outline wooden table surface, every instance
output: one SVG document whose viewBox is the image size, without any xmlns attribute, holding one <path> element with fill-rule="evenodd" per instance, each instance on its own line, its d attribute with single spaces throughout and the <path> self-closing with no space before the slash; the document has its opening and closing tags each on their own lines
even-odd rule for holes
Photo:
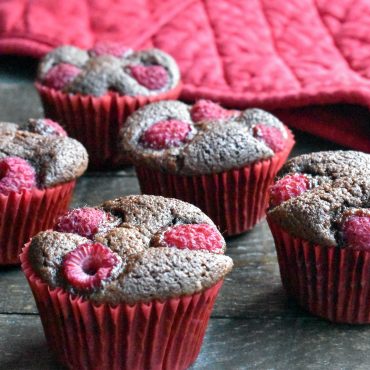
<svg viewBox="0 0 370 370">
<path fill-rule="evenodd" d="M 312 316 L 301 309 L 285 295 L 281 285 L 274 244 L 266 222 L 264 221 L 248 233 L 228 240 L 228 255 L 234 259 L 234 270 L 228 275 L 214 308 L 201 352 L 192 369 L 370 369 L 370 326 L 336 325 Z M 0 369 L 38 369 L 47 370 L 60 368 L 47 348 L 37 310 L 30 290 L 19 267 L 0 268 Z M 12 57 L 0 57 L 0 120 L 20 122 L 30 117 L 43 116 L 40 102 L 32 84 L 36 68 L 35 60 Z M 133 170 L 129 167 L 126 171 L 102 173 L 92 172 L 86 174 L 79 180 L 71 207 L 98 204 L 102 201 L 124 195 L 139 193 L 138 183 Z M 341 147 L 308 135 L 295 132 L 297 142 L 293 155 L 320 150 L 337 149 Z"/>
</svg>

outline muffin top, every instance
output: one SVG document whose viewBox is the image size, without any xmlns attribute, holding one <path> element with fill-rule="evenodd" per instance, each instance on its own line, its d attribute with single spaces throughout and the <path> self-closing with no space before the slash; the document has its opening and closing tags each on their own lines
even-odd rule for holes
<svg viewBox="0 0 370 370">
<path fill-rule="evenodd" d="M 176 101 L 163 101 L 147 105 L 132 114 L 126 121 L 121 133 L 123 150 L 131 159 L 134 164 L 138 166 L 144 165 L 171 173 L 186 175 L 193 175 L 215 173 L 237 168 L 274 156 L 275 152 L 279 152 L 286 148 L 288 136 L 286 128 L 276 117 L 260 109 L 248 109 L 244 111 L 233 111 L 224 109 L 217 104 L 206 100 L 200 100 L 192 106 Z"/>
<path fill-rule="evenodd" d="M 292 235 L 323 246 L 351 247 L 357 249 L 370 249 L 370 154 L 353 151 L 328 151 L 308 154 L 296 157 L 288 161 L 279 172 L 277 180 L 270 190 L 270 207 L 268 214 L 270 219 Z"/>
<path fill-rule="evenodd" d="M 114 91 L 122 95 L 139 96 L 149 96 L 165 92 L 172 89 L 178 85 L 180 80 L 179 70 L 173 58 L 159 49 L 150 49 L 136 52 L 118 43 L 100 42 L 91 49 L 86 51 L 73 46 L 61 46 L 51 51 L 41 60 L 38 71 L 38 80 L 42 85 L 68 93 L 97 96 L 101 96 Z"/>
<path fill-rule="evenodd" d="M 82 175 L 87 168 L 88 160 L 88 156 L 84 147 L 77 141 L 71 138 L 67 137 L 63 128 L 56 123 L 48 119 L 31 119 L 24 125 L 19 125 L 14 123 L 0 122 L 0 193 L 5 194 L 9 193 L 9 189 L 15 191 L 23 189 L 51 187 L 61 183 L 68 182 Z"/>
<path fill-rule="evenodd" d="M 178 200 L 155 196 L 140 195 L 123 197 L 108 201 L 95 208 L 84 208 L 72 210 L 58 219 L 53 231 L 41 232 L 31 240 L 28 257 L 35 273 L 52 288 L 61 287 L 69 292 L 86 298 L 97 303 L 106 302 L 110 304 L 145 302 L 155 299 L 164 299 L 197 293 L 214 285 L 223 278 L 232 269 L 232 260 L 223 254 L 225 250 L 225 241 L 211 220 L 195 206 Z"/>
</svg>

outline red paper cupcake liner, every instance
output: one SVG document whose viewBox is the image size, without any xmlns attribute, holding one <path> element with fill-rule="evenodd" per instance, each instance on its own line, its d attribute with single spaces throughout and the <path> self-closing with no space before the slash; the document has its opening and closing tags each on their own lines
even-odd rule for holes
<svg viewBox="0 0 370 370">
<path fill-rule="evenodd" d="M 200 293 L 162 301 L 154 300 L 148 303 L 139 303 L 132 305 L 124 303 L 114 306 L 107 304 L 96 305 L 79 297 L 74 296 L 60 288 L 52 289 L 35 274 L 28 260 L 28 242 L 21 255 L 22 267 L 35 298 L 48 344 L 62 363 L 71 369 L 128 370 L 144 369 L 149 370 L 163 369 L 174 370 L 186 369 L 195 361 L 199 353 L 212 309 L 223 282 L 222 279 L 212 287 Z"/>
<path fill-rule="evenodd" d="M 86 96 L 77 94 L 69 94 L 49 88 L 38 83 L 35 85 L 40 95 L 46 117 L 56 121 L 64 127 L 70 137 L 74 138 L 81 142 L 87 150 L 89 155 L 89 169 L 109 169 L 116 168 L 129 163 L 128 159 L 123 157 L 119 148 L 119 132 L 128 116 L 142 106 L 156 101 L 177 99 L 181 91 L 181 83 L 175 88 L 167 92 L 153 96 L 140 96 L 136 97 L 126 96 L 122 96 L 116 93 L 111 93 L 101 97 Z"/>
<path fill-rule="evenodd" d="M 349 248 L 327 247 L 313 244 L 305 240 L 293 237 L 267 217 L 268 222 L 275 241 L 282 283 L 288 294 L 297 300 L 299 304 L 313 314 L 337 323 L 363 324 L 370 323 L 370 252 L 353 250 Z"/>
<path fill-rule="evenodd" d="M 213 174 L 194 176 L 185 176 L 166 173 L 147 167 L 136 166 L 136 170 L 142 194 L 160 195 L 179 199 L 196 205 L 211 218 L 224 234 L 228 236 L 239 234 L 251 229 L 256 223 L 264 217 L 269 195 L 268 190 L 273 181 L 276 174 L 286 160 L 294 144 L 294 139 L 292 133 L 288 131 L 287 147 L 270 159 L 257 162 L 242 168 Z"/>
<path fill-rule="evenodd" d="M 75 185 L 75 181 L 70 182 L 45 189 L 34 189 L 19 193 L 11 192 L 8 196 L 0 195 L 0 265 L 20 264 L 19 255 L 23 246 L 32 236 L 41 231 L 52 227 L 54 222 L 55 218 L 64 213 L 68 208 L 73 192 Z"/>
</svg>

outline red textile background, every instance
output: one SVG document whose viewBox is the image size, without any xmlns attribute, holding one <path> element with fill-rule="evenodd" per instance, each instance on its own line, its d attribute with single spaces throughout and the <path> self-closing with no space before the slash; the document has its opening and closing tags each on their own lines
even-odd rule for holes
<svg viewBox="0 0 370 370">
<path fill-rule="evenodd" d="M 346 146 L 370 152 L 370 2 L 366 0 L 339 0 L 335 1 L 319 0 L 289 0 L 285 1 L 267 0 L 147 0 L 125 1 L 103 0 L 65 0 L 61 1 L 39 0 L 2 0 L 0 4 L 0 53 L 41 56 L 53 47 L 63 44 L 72 44 L 82 47 L 90 47 L 95 41 L 104 39 L 119 40 L 134 48 L 153 46 L 161 48 L 174 56 L 180 66 L 184 82 L 182 98 L 190 101 L 201 97 L 216 100 L 229 107 L 240 108 L 258 106 L 275 112 L 289 125 L 329 139 Z"/>
</svg>

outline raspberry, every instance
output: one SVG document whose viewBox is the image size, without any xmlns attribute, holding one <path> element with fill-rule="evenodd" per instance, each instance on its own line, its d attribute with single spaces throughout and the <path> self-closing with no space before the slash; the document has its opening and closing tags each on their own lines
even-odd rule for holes
<svg viewBox="0 0 370 370">
<path fill-rule="evenodd" d="M 218 104 L 208 100 L 201 99 L 196 102 L 191 109 L 191 116 L 193 121 L 196 122 L 204 121 L 208 120 L 228 118 L 232 113 L 232 112 L 224 109 Z"/>
<path fill-rule="evenodd" d="M 185 142 L 188 135 L 191 129 L 189 124 L 179 120 L 172 119 L 168 120 L 160 121 L 151 126 L 144 132 L 140 138 L 140 142 L 146 147 L 159 150 L 168 148 L 173 147 L 177 147 L 181 145 L 181 143 Z"/>
<path fill-rule="evenodd" d="M 262 141 L 276 153 L 284 149 L 285 145 L 285 139 L 282 133 L 278 128 L 271 126 L 260 124 L 254 127 L 253 130 L 254 137 Z"/>
<path fill-rule="evenodd" d="M 109 55 L 111 55 L 117 57 L 123 57 L 125 56 L 133 50 L 131 49 L 125 45 L 119 42 L 111 41 L 100 41 L 96 43 L 95 43 L 94 47 L 90 50 L 90 54 L 94 56 Z"/>
<path fill-rule="evenodd" d="M 345 219 L 342 229 L 343 233 L 343 237 L 345 245 L 351 248 L 358 250 L 363 250 L 370 251 L 370 215 L 360 214 L 354 214 Z"/>
<path fill-rule="evenodd" d="M 0 160 L 0 194 L 8 195 L 12 192 L 20 192 L 24 190 L 29 190 L 36 187 L 36 176 L 34 168 L 25 160 L 21 158 L 17 157 L 7 157 L 7 158 Z"/>
<path fill-rule="evenodd" d="M 186 225 L 181 225 L 175 226 L 169 229 L 164 233 L 163 238 L 164 242 L 168 244 L 168 246 L 181 249 L 202 250 L 206 250 L 221 254 L 223 245 L 224 245 L 222 236 L 215 227 L 207 224 L 188 224 Z"/>
<path fill-rule="evenodd" d="M 293 175 L 288 175 L 281 179 L 277 181 L 274 185 L 270 187 L 270 204 L 272 207 L 280 205 L 281 203 L 299 195 L 309 189 L 309 180 L 305 175 L 301 174 L 295 174 Z"/>
<path fill-rule="evenodd" d="M 168 74 L 165 68 L 159 65 L 144 66 L 140 65 L 134 66 L 129 66 L 130 71 L 132 75 L 137 81 L 141 85 L 145 87 L 150 90 L 158 90 L 162 88 L 168 84 Z"/>
<path fill-rule="evenodd" d="M 47 136 L 51 135 L 60 136 L 66 137 L 67 135 L 66 131 L 56 122 L 51 120 L 52 119 L 30 119 L 28 123 L 28 130 L 32 132 L 37 133 L 41 135 Z"/>
<path fill-rule="evenodd" d="M 77 246 L 77 248 L 66 255 L 63 262 L 62 269 L 63 274 L 68 283 L 78 290 L 91 290 L 100 286 L 101 286 L 102 282 L 110 277 L 114 268 L 120 263 L 120 258 L 107 247 L 99 243 L 84 243 Z"/>
<path fill-rule="evenodd" d="M 76 77 L 80 73 L 80 69 L 72 64 L 64 63 L 60 63 L 50 69 L 46 75 L 43 80 L 43 84 L 51 88 L 58 89 L 62 89 Z"/>
<path fill-rule="evenodd" d="M 54 228 L 57 231 L 69 233 L 75 233 L 88 238 L 92 238 L 96 233 L 109 230 L 119 223 L 119 219 L 116 217 L 101 210 L 93 208 L 86 207 L 84 208 L 74 209 L 69 211 L 58 219 Z"/>
</svg>

